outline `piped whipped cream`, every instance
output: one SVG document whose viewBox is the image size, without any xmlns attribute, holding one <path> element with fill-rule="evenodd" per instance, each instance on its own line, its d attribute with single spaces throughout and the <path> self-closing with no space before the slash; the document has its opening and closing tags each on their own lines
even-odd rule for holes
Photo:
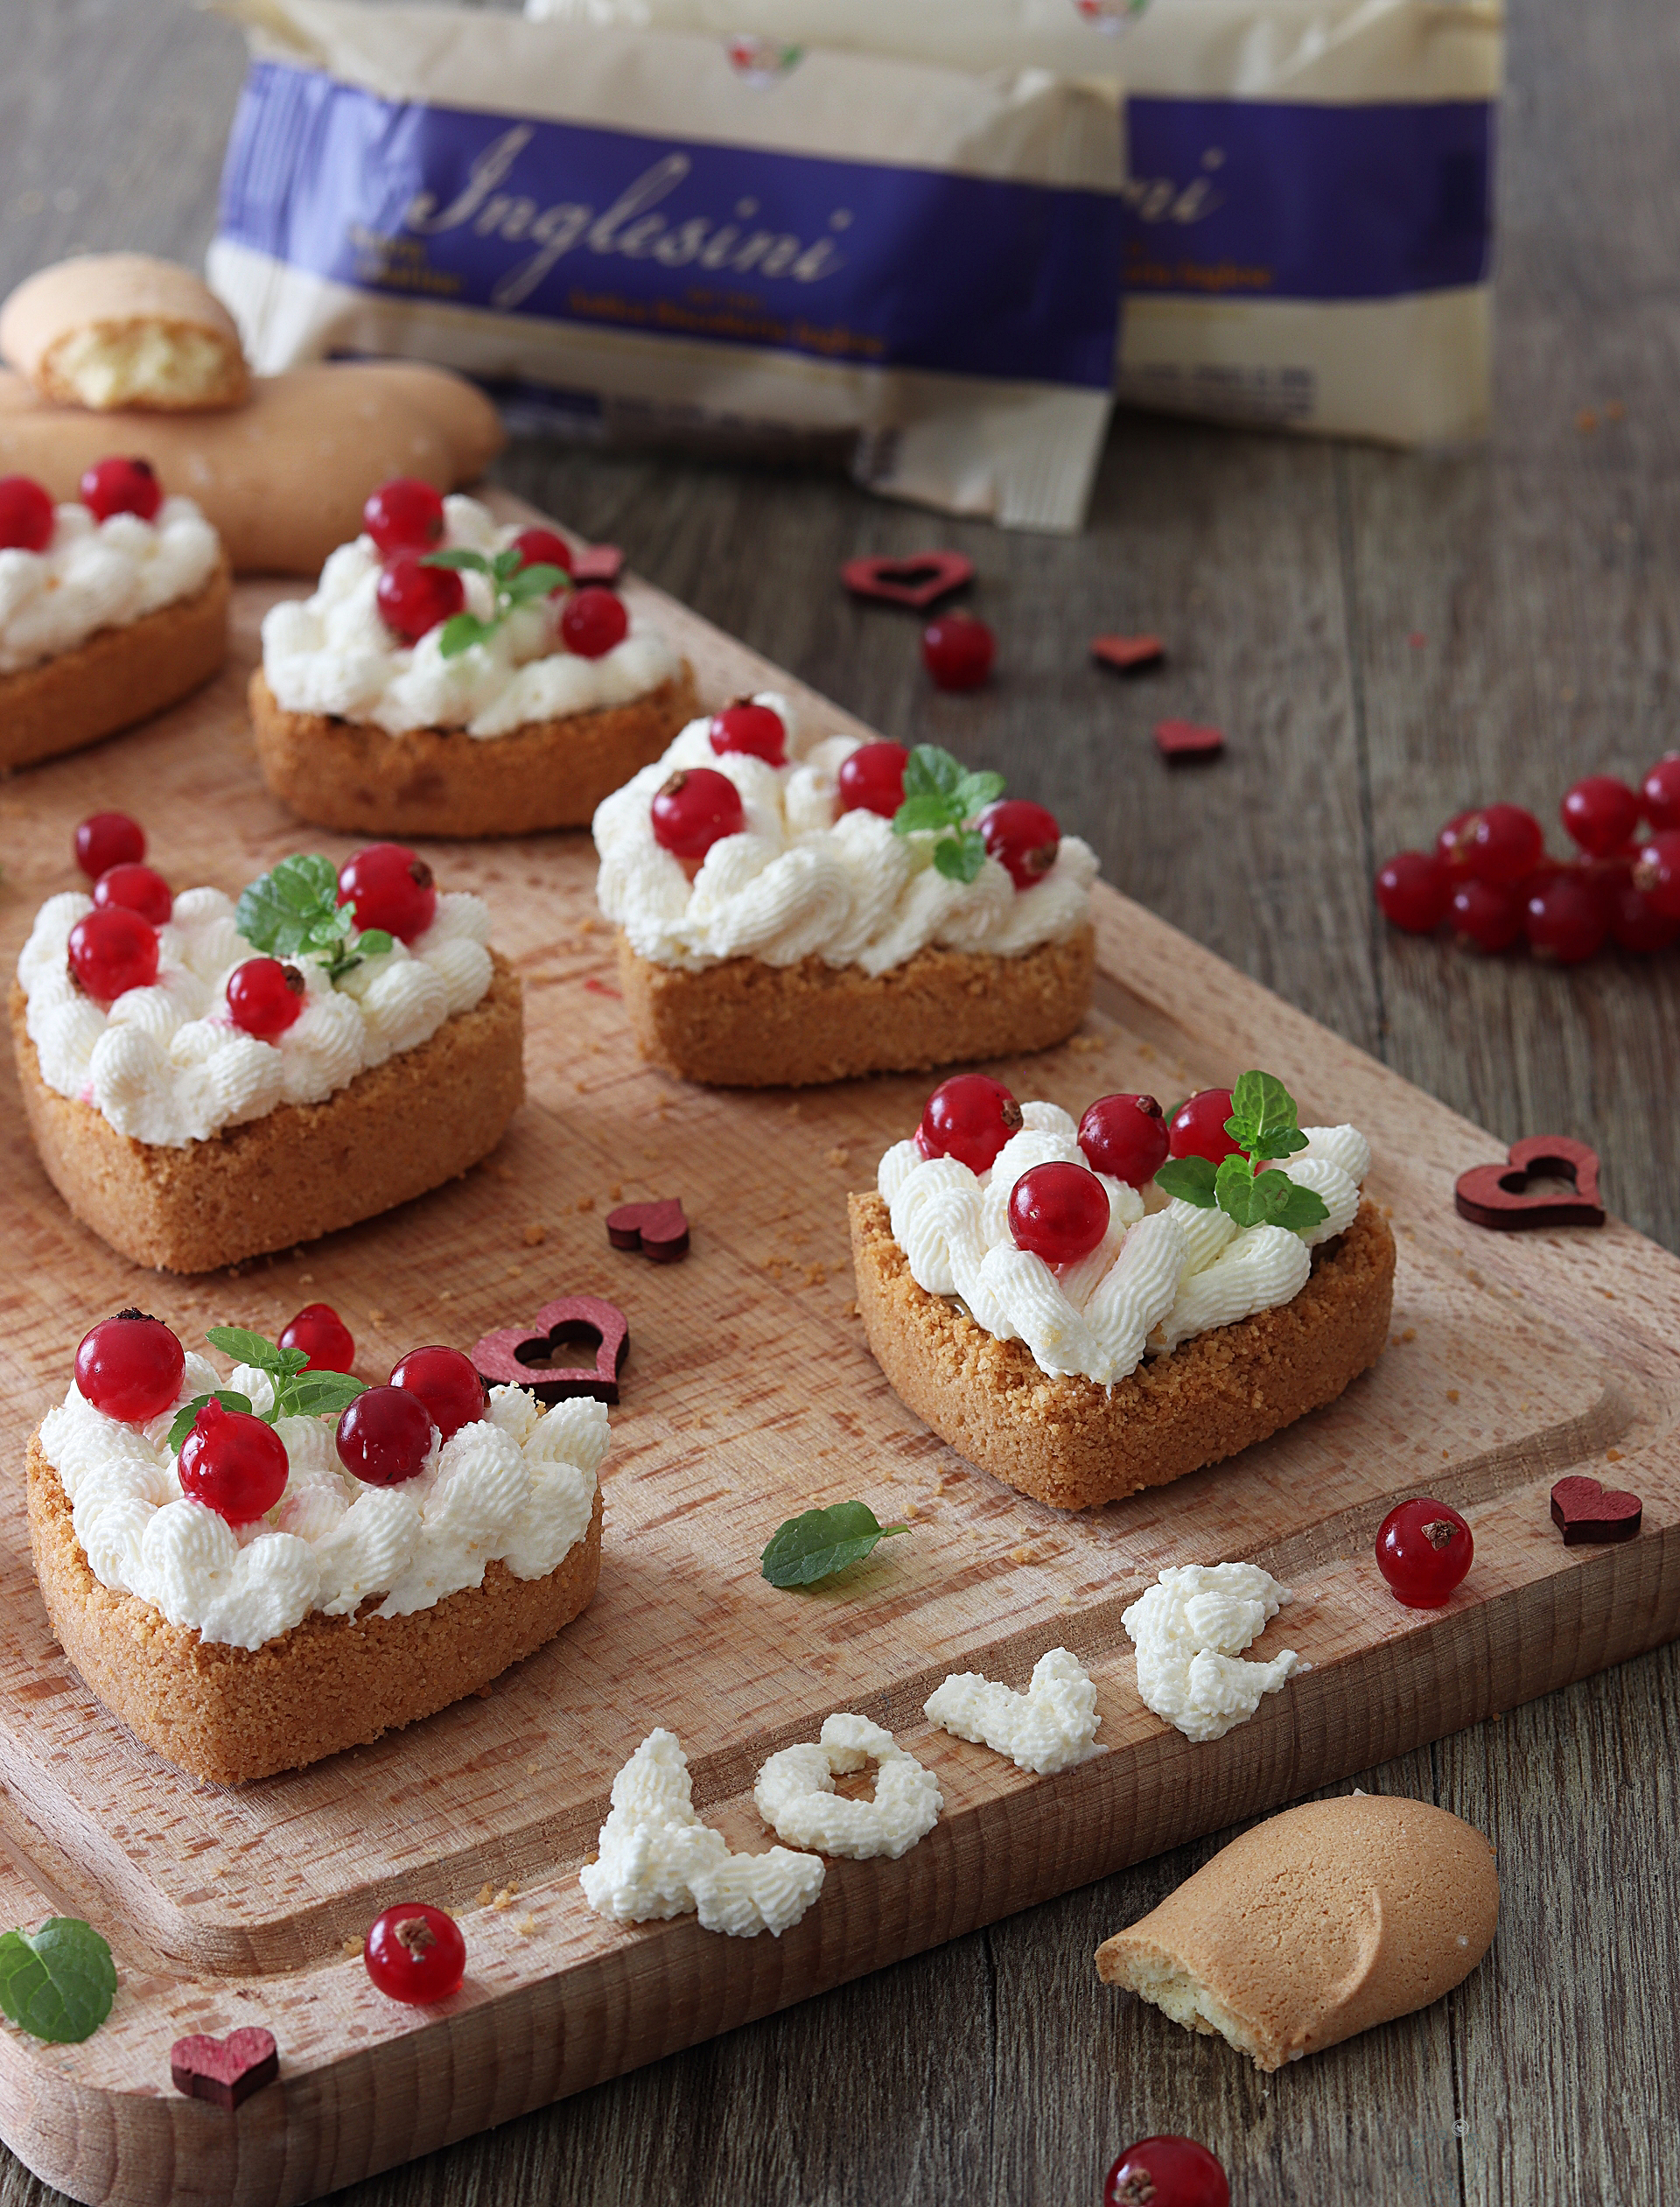
<svg viewBox="0 0 1680 2207">
<path fill-rule="evenodd" d="M 853 1859 L 900 1858 L 934 1827 L 943 1807 L 935 1776 L 895 1742 L 891 1733 L 858 1714 L 840 1712 L 825 1720 L 817 1743 L 800 1744 L 770 1755 L 760 1770 L 753 1795 L 760 1813 L 781 1839 L 797 1846 Z M 836 1793 L 834 1776 L 860 1770 L 872 1760 L 878 1764 L 873 1797 L 856 1800 Z"/>
<path fill-rule="evenodd" d="M 220 538 L 192 500 L 178 496 L 165 499 L 151 521 L 122 513 L 99 522 L 88 507 L 74 502 L 57 506 L 52 538 L 44 551 L 0 548 L 0 674 L 11 673 L 74 650 L 102 629 L 128 626 L 152 613 L 194 594 L 207 583 L 220 560 Z"/>
<path fill-rule="evenodd" d="M 1026 1694 L 974 1673 L 951 1674 L 926 1701 L 923 1711 L 928 1720 L 956 1737 L 984 1745 L 1012 1759 L 1020 1769 L 1037 1775 L 1059 1773 L 1095 1753 L 1095 1736 L 1099 1725 L 1095 1683 L 1075 1657 L 1059 1646 L 1047 1651 L 1036 1664 Z"/>
<path fill-rule="evenodd" d="M 279 706 L 290 712 L 331 716 L 379 726 L 392 734 L 421 728 L 462 729 L 470 736 L 487 739 L 508 734 L 525 725 L 627 703 L 656 689 L 680 673 L 681 658 L 665 639 L 634 615 L 626 638 L 598 659 L 568 651 L 557 627 L 564 599 L 545 599 L 514 610 L 489 640 L 445 661 L 440 625 L 409 646 L 383 622 L 375 599 L 383 560 L 372 538 L 364 533 L 330 554 L 312 596 L 275 605 L 262 620 L 263 675 Z M 459 494 L 444 498 L 445 536 L 439 547 L 492 554 L 511 544 L 521 529 L 500 525 L 484 504 Z M 487 576 L 465 571 L 466 612 L 487 621 L 494 613 L 494 590 Z"/>
<path fill-rule="evenodd" d="M 1145 1354 L 1166 1354 L 1189 1337 L 1289 1302 L 1310 1277 L 1312 1248 L 1345 1231 L 1355 1215 L 1372 1157 L 1365 1139 L 1351 1125 L 1306 1128 L 1306 1147 L 1286 1160 L 1288 1177 L 1320 1195 L 1328 1216 L 1304 1234 L 1266 1223 L 1242 1229 L 1222 1210 L 1201 1209 L 1176 1199 L 1151 1212 L 1136 1188 L 1099 1173 L 1110 1202 L 1110 1228 L 1096 1249 L 1075 1264 L 1058 1268 L 1016 1245 L 1008 1223 L 1008 1199 L 1017 1181 L 1032 1167 L 1056 1160 L 1088 1167 L 1071 1115 L 1046 1101 L 1022 1104 L 1023 1123 L 986 1172 L 977 1175 L 954 1156 L 924 1159 L 912 1139 L 895 1144 L 880 1160 L 877 1184 L 914 1279 L 928 1293 L 959 1299 L 975 1321 L 998 1339 L 1024 1341 L 1040 1368 L 1051 1377 L 1078 1375 L 1110 1386 L 1133 1372 Z"/>
<path fill-rule="evenodd" d="M 43 1421 L 39 1443 L 72 1504 L 74 1535 L 100 1583 L 150 1603 L 171 1624 L 197 1629 L 207 1642 L 256 1650 L 316 1611 L 349 1616 L 376 1595 L 379 1617 L 406 1616 L 482 1582 L 486 1565 L 497 1559 L 522 1580 L 547 1576 L 587 1532 L 609 1435 L 606 1406 L 589 1399 L 562 1402 L 545 1412 L 528 1391 L 510 1385 L 492 1389 L 487 1414 L 442 1442 L 434 1426 L 430 1455 L 418 1475 L 393 1488 L 368 1487 L 342 1468 L 334 1447 L 335 1418 L 286 1417 L 275 1425 L 288 1455 L 288 1482 L 278 1503 L 262 1517 L 239 1528 L 183 1491 L 167 1436 L 177 1411 L 192 1398 L 227 1385 L 245 1395 L 259 1414 L 273 1408 L 272 1381 L 255 1367 L 239 1366 L 226 1383 L 206 1358 L 188 1352 L 178 1402 L 144 1426 L 122 1423 L 100 1412 L 74 1385 Z"/>
<path fill-rule="evenodd" d="M 988 856 L 971 884 L 947 879 L 933 865 L 934 834 L 895 835 L 890 821 L 864 809 L 838 812 L 837 770 L 859 744 L 850 737 L 808 738 L 785 697 L 766 691 L 756 699 L 777 713 L 787 729 L 788 764 L 779 768 L 751 754 L 713 753 L 706 716 L 687 725 L 661 758 L 599 805 L 592 826 L 600 863 L 597 900 L 640 956 L 655 963 L 695 972 L 738 956 L 786 968 L 815 955 L 834 968 L 856 964 L 872 976 L 887 971 L 930 945 L 1010 957 L 1069 936 L 1087 921 L 1097 858 L 1082 839 L 1063 835 L 1055 865 L 1030 888 L 1018 891 L 1004 867 Z M 673 771 L 700 767 L 720 772 L 734 783 L 743 802 L 745 831 L 714 843 L 691 883 L 682 863 L 654 840 L 651 800 Z"/>
<path fill-rule="evenodd" d="M 599 1835 L 598 1859 L 584 1867 L 579 1878 L 589 1905 L 598 1914 L 620 1922 L 662 1920 L 696 1910 L 702 1928 L 748 1937 L 767 1929 L 775 1937 L 799 1920 L 822 1888 L 826 1866 L 815 1855 L 776 1846 L 761 1854 L 732 1853 L 723 1834 L 703 1823 L 694 1810 L 688 1760 L 675 1735 L 662 1727 L 654 1730 L 616 1776 L 611 1790 L 611 1811 Z"/>
<path fill-rule="evenodd" d="M 1296 1671 L 1310 1668 L 1292 1648 L 1266 1662 L 1244 1661 L 1244 1652 L 1291 1597 L 1290 1591 L 1256 1565 L 1184 1566 L 1160 1572 L 1157 1584 L 1123 1613 L 1122 1625 L 1136 1648 L 1138 1694 L 1152 1711 L 1197 1743 L 1216 1740 L 1254 1714 L 1264 1695 L 1278 1692 Z"/>
<path fill-rule="evenodd" d="M 120 1132 L 155 1146 L 181 1147 L 265 1114 L 282 1103 L 321 1103 L 367 1069 L 425 1041 L 453 1014 L 477 1004 L 490 986 L 489 914 L 481 900 L 469 893 L 440 894 L 431 927 L 414 942 L 366 958 L 334 986 L 312 958 L 293 960 L 306 985 L 304 1006 L 293 1025 L 271 1042 L 248 1034 L 228 1018 L 225 985 L 238 964 L 261 953 L 237 932 L 233 901 L 207 886 L 179 893 L 159 935 L 158 980 L 101 1006 L 79 988 L 67 968 L 67 940 L 78 920 L 94 907 L 88 896 L 66 891 L 47 900 L 19 957 L 17 976 L 27 996 L 27 1030 L 48 1088 L 91 1104 Z"/>
</svg>

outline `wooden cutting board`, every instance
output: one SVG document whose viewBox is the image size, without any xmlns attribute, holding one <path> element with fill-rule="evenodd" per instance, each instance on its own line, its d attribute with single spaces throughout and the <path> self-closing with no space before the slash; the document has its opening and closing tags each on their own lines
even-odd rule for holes
<svg viewBox="0 0 1680 2207">
<path fill-rule="evenodd" d="M 0 2024 L 0 2134 L 42 2176 L 83 2201 L 291 2203 L 322 2194 L 1403 1752 L 1680 1634 L 1680 1263 L 1626 1228 L 1502 1235 L 1466 1226 L 1452 1206 L 1456 1174 L 1499 1153 L 1491 1139 L 1141 910 L 1099 889 L 1097 1005 L 1082 1034 L 1045 1057 L 995 1067 L 1017 1091 L 1073 1109 L 1117 1088 L 1177 1096 L 1259 1064 L 1285 1078 L 1308 1121 L 1353 1120 L 1368 1134 L 1401 1251 L 1390 1348 L 1341 1401 L 1234 1462 L 1090 1516 L 1063 1517 L 971 1470 L 897 1403 L 868 1355 L 852 1310 L 844 1196 L 918 1118 L 928 1078 L 883 1079 L 796 1095 L 700 1091 L 640 1065 L 625 1027 L 586 837 L 426 848 L 444 885 L 481 891 L 526 987 L 528 1103 L 495 1157 L 448 1189 L 306 1249 L 193 1281 L 139 1274 L 70 1219 L 36 1164 L 10 1072 L 0 1104 L 6 1276 L 0 1299 L 6 1481 L 0 1512 L 0 1922 L 82 1914 L 111 1939 L 122 1979 L 110 2021 L 82 2046 L 53 2049 Z M 347 1318 L 370 1379 L 418 1341 L 472 1342 L 566 1292 L 604 1293 L 628 1313 L 633 1342 L 605 1475 L 607 1531 L 598 1597 L 576 1626 L 480 1699 L 304 1773 L 236 1791 L 196 1783 L 137 1744 L 81 1687 L 51 1637 L 28 1559 L 22 1466 L 28 1433 L 65 1388 L 77 1339 L 95 1319 L 136 1298 L 192 1340 L 216 1321 L 276 1330 L 303 1302 L 328 1300 Z M 709 1935 L 694 1920 L 619 1928 L 592 1915 L 577 1884 L 618 1768 L 655 1723 L 682 1737 L 702 1809 L 739 1846 L 770 1843 L 750 1800 L 760 1762 L 844 1708 L 883 1720 L 937 1773 L 947 1806 L 938 1828 L 899 1863 L 832 1863 L 818 1904 L 780 1941 Z M 74 823 L 104 806 L 135 812 L 171 882 L 238 888 L 290 850 L 353 846 L 289 821 L 257 778 L 242 699 L 270 587 L 241 585 L 228 674 L 165 720 L 0 788 L 0 956 L 13 959 L 44 897 L 70 886 Z M 1313 1665 L 1220 1743 L 1194 1747 L 1141 1706 L 1120 1614 L 1163 1566 L 1259 1560 L 1297 1592 L 1256 1652 L 1293 1644 Z M 948 1671 L 974 1668 L 1018 1686 L 1053 1644 L 1074 1650 L 1098 1680 L 1102 1754 L 1045 1780 L 925 1726 L 920 1705 Z M 444 1902 L 463 1918 L 468 1981 L 443 2007 L 409 2011 L 373 1991 L 358 1955 L 367 1923 L 397 1898 Z M 1393 1501 L 1426 1491 L 1466 1512 L 1478 1543 L 1472 1576 L 1443 1612 L 1402 1609 L 1376 1573 L 1372 1536 Z M 769 1532 L 802 1507 L 857 1496 L 914 1528 L 837 1584 L 804 1594 L 773 1592 L 757 1569 Z M 280 2041 L 282 2078 L 231 2116 L 172 2091 L 171 2041 L 256 2021 Z M 832 729 L 858 725 L 668 599 L 628 585 L 690 652 L 708 698 L 774 683 Z M 1645 1527 L 1631 1545 L 1565 1550 L 1547 1511 L 1550 1484 L 1575 1469 L 1642 1495 Z M 693 1253 L 670 1268 L 610 1250 L 602 1219 L 615 1201 L 678 1195 L 689 1209 Z"/>
</svg>

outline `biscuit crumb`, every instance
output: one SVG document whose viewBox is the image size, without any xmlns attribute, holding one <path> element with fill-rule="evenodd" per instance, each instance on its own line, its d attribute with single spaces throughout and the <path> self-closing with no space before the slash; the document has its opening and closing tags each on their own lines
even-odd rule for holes
<svg viewBox="0 0 1680 2207">
<path fill-rule="evenodd" d="M 492 1903 L 494 1892 L 492 1886 L 486 1881 L 481 1886 L 476 1898 L 475 1906 L 481 1908 L 488 1906 Z"/>
<path fill-rule="evenodd" d="M 526 1225 L 522 1231 L 522 1240 L 527 1247 L 537 1247 L 546 1240 L 548 1230 L 544 1224 L 534 1222 Z"/>
<path fill-rule="evenodd" d="M 1025 1564 L 1033 1560 L 1032 1550 L 1023 1543 L 1007 1552 L 1007 1560 L 1018 1564 Z"/>
<path fill-rule="evenodd" d="M 1400 1335 L 1400 1341 L 1404 1343 L 1410 1343 L 1417 1339 L 1416 1328 L 1407 1327 Z"/>
<path fill-rule="evenodd" d="M 1069 1040 L 1069 1047 L 1074 1054 L 1088 1054 L 1099 1049 L 1102 1046 L 1096 1039 L 1082 1034 L 1076 1034 Z"/>
<path fill-rule="evenodd" d="M 914 1501 L 904 1504 L 903 1516 L 906 1521 L 916 1519 L 920 1515 L 917 1505 Z"/>
<path fill-rule="evenodd" d="M 622 1200 L 622 1182 L 615 1181 L 609 1185 L 607 1192 L 608 1199 L 615 1204 Z"/>
<path fill-rule="evenodd" d="M 814 1263 L 805 1265 L 805 1283 L 809 1286 L 822 1286 L 826 1284 L 828 1274 L 826 1266 L 821 1263 Z"/>
<path fill-rule="evenodd" d="M 1140 1059 L 1147 1062 L 1155 1061 L 1156 1053 L 1152 1046 L 1144 1040 L 1138 1046 L 1138 1054 Z"/>
<path fill-rule="evenodd" d="M 1620 1462 L 1622 1459 L 1622 1452 L 1612 1447 L 1606 1449 L 1605 1457 L 1607 1462 Z"/>
<path fill-rule="evenodd" d="M 352 1936 L 346 1935 L 341 1940 L 340 1944 L 342 1952 L 348 1958 L 360 1958 L 363 1951 L 363 1942 Z"/>
<path fill-rule="evenodd" d="M 537 1928 L 534 1916 L 528 1914 L 516 1920 L 515 1928 L 522 1937 L 528 1937 L 534 1935 Z"/>
<path fill-rule="evenodd" d="M 499 1912 L 506 1912 L 509 1908 L 518 1890 L 517 1885 L 511 1884 L 498 1889 L 489 1904 L 492 1909 Z"/>
<path fill-rule="evenodd" d="M 595 1200 L 592 1195 L 578 1199 L 575 1208 L 579 1214 L 592 1213 L 595 1208 Z"/>
<path fill-rule="evenodd" d="M 1448 1403 L 1457 1405 L 1460 1398 L 1460 1390 L 1451 1388 L 1446 1391 L 1446 1398 Z"/>
<path fill-rule="evenodd" d="M 299 1273 L 299 1282 L 303 1285 L 312 1285 L 314 1281 L 314 1275 L 309 1272 Z"/>
<path fill-rule="evenodd" d="M 368 1322 L 378 1326 L 386 1322 L 387 1314 L 382 1309 L 370 1308 L 368 1313 Z"/>
<path fill-rule="evenodd" d="M 836 1167 L 844 1169 L 849 1166 L 850 1158 L 850 1150 L 844 1146 L 836 1145 L 830 1148 L 826 1154 L 828 1163 Z"/>
<path fill-rule="evenodd" d="M 536 1762 L 527 1762 L 523 1769 L 526 1776 L 533 1776 L 536 1774 L 540 1766 Z"/>
</svg>

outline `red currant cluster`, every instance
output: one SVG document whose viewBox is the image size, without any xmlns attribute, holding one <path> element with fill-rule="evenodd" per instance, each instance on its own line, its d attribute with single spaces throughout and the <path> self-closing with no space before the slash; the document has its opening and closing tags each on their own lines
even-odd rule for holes
<svg viewBox="0 0 1680 2207">
<path fill-rule="evenodd" d="M 94 910 L 78 921 L 68 937 L 68 963 L 77 984 L 95 1001 L 107 1005 L 130 990 L 152 985 L 159 970 L 158 930 L 170 921 L 173 900 L 169 884 L 144 862 L 147 846 L 144 829 L 128 815 L 108 811 L 88 817 L 75 830 L 75 862 L 92 880 Z M 339 872 L 339 902 L 352 906 L 360 929 L 382 929 L 405 942 L 414 940 L 431 925 L 438 898 L 429 869 L 405 846 L 382 843 L 356 852 Z M 296 965 L 261 956 L 241 963 L 226 984 L 227 1016 L 233 1024 L 257 1039 L 273 1040 L 293 1024 L 304 1006 L 305 981 Z"/>
<path fill-rule="evenodd" d="M 154 518 L 163 501 L 163 489 L 150 464 L 144 459 L 109 457 L 89 467 L 80 479 L 79 497 L 101 523 L 119 514 L 131 514 L 147 522 Z M 55 529 L 55 508 L 50 494 L 40 484 L 26 475 L 0 477 L 0 549 L 18 549 L 39 554 L 48 550 Z"/>
<path fill-rule="evenodd" d="M 1540 821 L 1522 808 L 1502 802 L 1456 816 L 1441 829 L 1432 852 L 1403 851 L 1381 867 L 1375 884 L 1377 904 L 1390 922 L 1407 932 L 1428 934 L 1447 921 L 1460 941 L 1490 955 L 1503 952 L 1524 936 L 1535 956 L 1563 964 L 1593 956 L 1608 938 L 1630 954 L 1650 955 L 1680 939 L 1680 753 L 1672 753 L 1650 768 L 1638 791 L 1610 774 L 1588 776 L 1572 785 L 1562 800 L 1561 818 L 1578 852 L 1570 862 L 1548 857 Z"/>
<path fill-rule="evenodd" d="M 429 482 L 400 477 L 378 487 L 364 502 L 362 522 L 385 563 L 375 592 L 382 620 L 402 640 L 410 645 L 466 609 L 465 585 L 458 571 L 427 564 L 427 555 L 441 546 L 446 529 L 443 497 Z M 563 578 L 550 595 L 566 598 L 557 627 L 568 650 L 584 658 L 599 658 L 622 641 L 628 631 L 628 613 L 618 593 L 599 585 L 574 588 L 570 579 L 575 555 L 567 542 L 550 529 L 533 528 L 522 531 L 513 542 L 525 565 L 548 564 L 562 570 Z"/>
</svg>

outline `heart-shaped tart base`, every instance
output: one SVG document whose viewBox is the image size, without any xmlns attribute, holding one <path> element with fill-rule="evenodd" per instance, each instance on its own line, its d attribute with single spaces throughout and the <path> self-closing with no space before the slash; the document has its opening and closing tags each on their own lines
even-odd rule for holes
<svg viewBox="0 0 1680 2207">
<path fill-rule="evenodd" d="M 529 1326 L 501 1328 L 481 1338 L 472 1352 L 473 1365 L 487 1384 L 518 1384 L 549 1405 L 563 1399 L 590 1397 L 612 1405 L 620 1401 L 619 1377 L 630 1348 L 628 1321 L 620 1307 L 598 1297 L 582 1295 L 556 1300 L 542 1306 Z M 558 1368 L 550 1362 L 563 1343 L 597 1343 L 593 1365 Z"/>
<path fill-rule="evenodd" d="M 855 596 L 922 610 L 970 582 L 976 572 L 972 560 L 958 552 L 933 551 L 899 557 L 882 556 L 854 558 L 842 565 L 841 578 L 847 590 Z"/>
<path fill-rule="evenodd" d="M 1587 1145 L 1566 1137 L 1550 1135 L 1526 1138 L 1511 1146 L 1505 1166 L 1489 1164 L 1474 1167 L 1460 1175 L 1455 1185 L 1455 1206 L 1460 1216 L 1488 1230 L 1510 1230 L 1573 1225 L 1601 1228 L 1606 1216 L 1600 1197 L 1598 1156 Z M 1574 1194 L 1530 1190 L 1529 1181 L 1536 1175 L 1572 1179 Z"/>
<path fill-rule="evenodd" d="M 185 2094 L 206 2099 L 230 2111 L 276 2077 L 278 2068 L 277 2045 L 272 2033 L 262 2026 L 237 2028 L 220 2039 L 203 2033 L 178 2039 L 171 2049 L 172 2078 L 177 2089 Z"/>
<path fill-rule="evenodd" d="M 1642 1498 L 1627 1490 L 1606 1490 L 1599 1481 L 1586 1475 L 1572 1475 L 1558 1482 L 1550 1491 L 1550 1515 L 1563 1534 L 1564 1545 L 1606 1544 L 1633 1539 L 1640 1531 L 1642 1519 Z"/>
</svg>

